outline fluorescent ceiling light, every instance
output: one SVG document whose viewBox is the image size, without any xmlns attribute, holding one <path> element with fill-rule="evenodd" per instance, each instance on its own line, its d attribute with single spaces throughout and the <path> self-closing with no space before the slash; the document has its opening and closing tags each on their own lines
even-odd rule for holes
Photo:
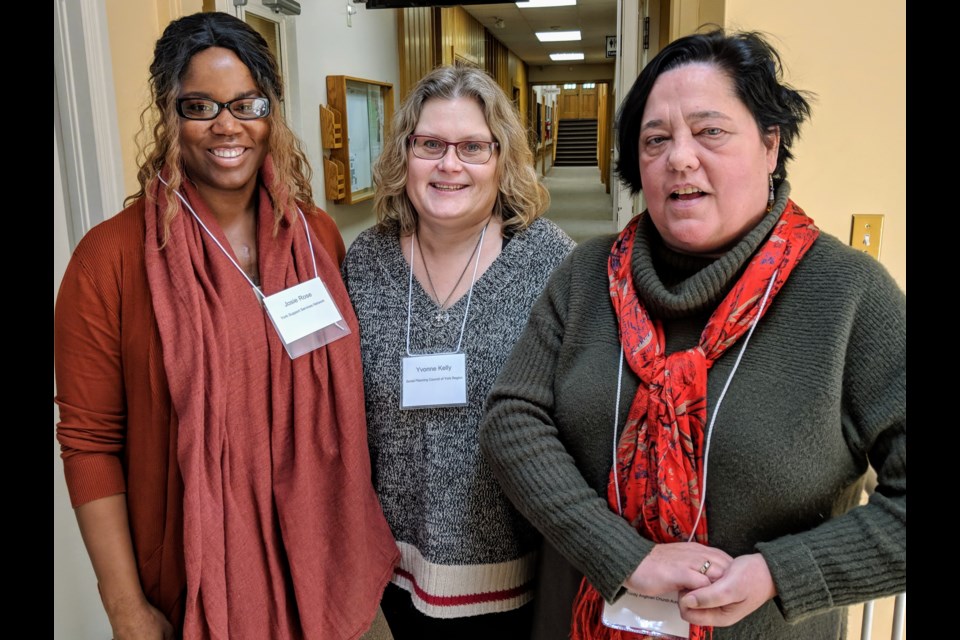
<svg viewBox="0 0 960 640">
<path fill-rule="evenodd" d="M 584 60 L 584 54 L 582 53 L 553 53 L 549 55 L 552 61 L 563 61 Z"/>
<path fill-rule="evenodd" d="M 555 31 L 537 32 L 535 34 L 539 41 L 544 42 L 575 41 L 581 41 L 581 33 L 578 29 L 572 31 Z"/>
<path fill-rule="evenodd" d="M 572 6 L 576 6 L 576 0 L 529 0 L 531 1 L 519 2 L 514 2 L 518 8 L 542 8 L 549 7 Z"/>
</svg>

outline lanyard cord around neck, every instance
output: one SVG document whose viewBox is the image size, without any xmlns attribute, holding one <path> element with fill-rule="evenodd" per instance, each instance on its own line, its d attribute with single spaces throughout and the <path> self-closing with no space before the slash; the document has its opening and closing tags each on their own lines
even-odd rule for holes
<svg viewBox="0 0 960 640">
<path fill-rule="evenodd" d="M 237 269 L 241 274 L 249 283 L 261 301 L 265 297 L 259 286 L 257 286 L 235 260 L 231 257 L 229 253 L 216 237 L 204 223 L 186 199 L 181 194 L 178 190 L 174 190 L 175 194 L 187 208 L 201 227 L 219 248 L 227 258 Z M 319 277 L 316 263 L 316 259 L 306 221 L 305 216 L 298 205 L 297 210 L 303 222 L 313 264 L 314 277 Z M 159 180 L 165 185 L 170 186 L 162 177 L 158 175 Z"/>
<path fill-rule="evenodd" d="M 771 290 L 780 270 L 776 270 L 771 276 L 764 295 L 761 301 L 756 317 L 747 333 L 730 373 L 722 389 L 710 418 L 706 432 L 704 448 L 703 478 L 701 490 L 700 506 L 687 543 L 693 541 L 694 536 L 705 507 L 709 452 L 714 424 L 723 400 L 735 373 L 738 368 L 748 343 L 762 315 Z M 615 405 L 615 417 L 613 433 L 613 464 L 618 513 L 622 518 L 623 512 L 619 486 L 619 479 L 616 475 L 619 420 L 619 411 L 623 370 L 624 352 L 621 344 L 618 370 L 617 391 Z"/>
<path fill-rule="evenodd" d="M 469 311 L 472 294 L 476 280 L 476 276 L 482 251 L 482 247 L 485 233 L 489 224 L 489 219 L 480 234 L 480 236 L 470 288 L 468 294 L 459 336 L 456 348 L 452 353 L 459 353 L 461 348 Z M 415 254 L 415 242 L 411 236 L 410 245 L 410 265 L 408 287 L 408 302 L 406 336 L 406 351 L 408 356 L 414 356 L 410 348 L 410 334 L 412 311 L 413 269 Z"/>
</svg>

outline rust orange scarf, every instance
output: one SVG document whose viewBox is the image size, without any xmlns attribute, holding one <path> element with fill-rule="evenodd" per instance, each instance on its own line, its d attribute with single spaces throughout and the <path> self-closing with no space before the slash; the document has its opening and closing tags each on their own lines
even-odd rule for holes
<svg viewBox="0 0 960 640">
<path fill-rule="evenodd" d="M 706 512 L 693 531 L 701 500 L 704 434 L 707 415 L 707 374 L 714 361 L 748 331 L 760 311 L 760 304 L 771 278 L 775 278 L 765 310 L 820 232 L 812 220 L 790 200 L 766 242 L 760 247 L 737 282 L 710 317 L 696 347 L 666 356 L 662 322 L 649 316 L 634 288 L 631 260 L 639 217 L 634 218 L 615 240 L 608 263 L 611 300 L 618 317 L 621 341 L 626 361 L 640 380 L 618 447 L 616 468 L 611 470 L 607 499 L 611 510 L 616 511 L 619 491 L 624 516 L 644 537 L 657 543 L 682 542 L 690 539 L 707 545 Z M 633 640 L 649 636 L 607 628 L 601 621 L 603 598 L 584 577 L 575 601 L 571 636 L 573 640 Z M 702 640 L 712 636 L 712 628 L 690 625 L 690 640 Z"/>
<path fill-rule="evenodd" d="M 183 205 L 173 221 L 167 246 L 159 250 L 163 186 L 155 179 L 146 206 L 146 265 L 172 403 L 178 422 L 177 458 L 184 485 L 185 638 L 302 638 L 345 639 L 359 637 L 373 619 L 381 594 L 399 554 L 373 489 L 367 443 L 358 326 L 336 264 L 314 236 L 313 247 L 319 275 L 353 333 L 292 361 L 249 284 Z M 258 178 L 258 257 L 263 293 L 267 296 L 314 277 L 313 260 L 302 220 L 296 210 L 287 211 L 274 237 L 274 214 L 268 187 L 274 181 L 269 157 Z M 179 190 L 228 252 L 230 244 L 194 187 L 186 181 Z"/>
</svg>

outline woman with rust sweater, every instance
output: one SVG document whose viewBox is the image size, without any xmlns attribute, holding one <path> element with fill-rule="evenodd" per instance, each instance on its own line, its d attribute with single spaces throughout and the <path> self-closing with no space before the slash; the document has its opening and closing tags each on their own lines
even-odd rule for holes
<svg viewBox="0 0 960 640">
<path fill-rule="evenodd" d="M 243 22 L 224 13 L 202 13 L 174 20 L 157 43 L 150 82 L 158 120 L 139 175 L 141 188 L 125 211 L 93 228 L 77 246 L 64 277 L 55 309 L 55 369 L 61 420 L 57 427 L 69 492 L 115 638 L 358 638 L 369 627 L 398 552 L 371 486 L 356 318 L 338 273 L 345 247 L 333 221 L 313 205 L 306 159 L 279 112 L 282 88 L 274 59 L 262 38 Z M 275 311 L 271 300 L 289 301 L 302 295 L 321 302 L 300 308 L 302 317 L 321 309 L 303 336 L 290 334 L 290 309 Z"/>
</svg>

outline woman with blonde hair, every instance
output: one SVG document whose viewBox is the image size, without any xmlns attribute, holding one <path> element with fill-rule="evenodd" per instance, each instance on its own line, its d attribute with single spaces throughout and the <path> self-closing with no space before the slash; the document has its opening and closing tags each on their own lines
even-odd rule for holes
<svg viewBox="0 0 960 640">
<path fill-rule="evenodd" d="M 528 638 L 537 535 L 513 510 L 479 453 L 478 430 L 487 394 L 549 276 L 575 244 L 556 225 L 541 217 L 550 198 L 538 179 L 519 114 L 498 85 L 483 70 L 467 67 L 440 67 L 423 78 L 400 106 L 383 152 L 375 166 L 377 226 L 363 232 L 348 251 L 342 272 L 359 320 L 374 485 L 402 555 L 384 598 L 382 607 L 396 640 L 459 637 Z"/>
</svg>

